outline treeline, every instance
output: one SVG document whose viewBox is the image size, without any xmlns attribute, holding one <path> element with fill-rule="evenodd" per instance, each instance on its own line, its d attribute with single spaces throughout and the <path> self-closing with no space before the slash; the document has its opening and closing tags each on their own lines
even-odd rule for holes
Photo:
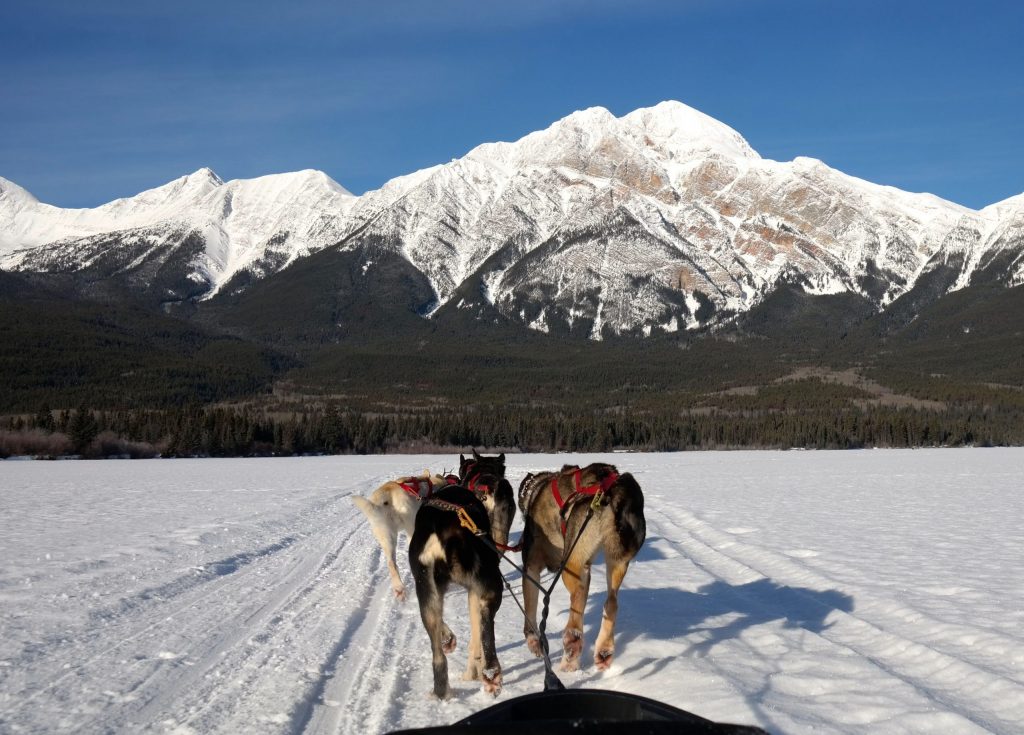
<svg viewBox="0 0 1024 735">
<path fill-rule="evenodd" d="M 169 410 L 93 411 L 86 407 L 54 412 L 43 406 L 35 416 L 14 416 L 0 422 L 0 457 L 16 455 L 106 457 L 281 456 L 311 454 L 353 454 L 448 451 L 467 447 L 501 447 L 533 452 L 634 450 L 655 451 L 750 448 L 800 448 L 839 449 L 876 447 L 1024 445 L 1024 410 L 1014 406 L 955 407 L 942 411 L 874 406 L 791 411 L 748 408 L 740 412 L 708 407 L 688 411 L 636 412 L 627 410 L 580 412 L 512 406 L 385 413 L 354 411 L 336 403 L 319 408 L 286 414 L 258 408 L 190 407 Z"/>
</svg>

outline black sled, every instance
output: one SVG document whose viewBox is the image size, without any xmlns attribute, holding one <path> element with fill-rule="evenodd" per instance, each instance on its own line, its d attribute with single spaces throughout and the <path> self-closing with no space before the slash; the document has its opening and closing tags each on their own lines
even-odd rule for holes
<svg viewBox="0 0 1024 735">
<path fill-rule="evenodd" d="M 398 731 L 390 735 L 625 735 L 767 735 L 765 730 L 756 727 L 718 723 L 651 699 L 627 693 L 589 689 L 561 689 L 520 696 L 494 705 L 450 725 Z"/>
</svg>

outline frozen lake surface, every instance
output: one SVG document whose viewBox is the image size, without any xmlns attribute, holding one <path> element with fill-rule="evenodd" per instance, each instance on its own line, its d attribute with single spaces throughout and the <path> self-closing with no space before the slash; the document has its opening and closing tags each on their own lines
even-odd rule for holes
<svg viewBox="0 0 1024 735">
<path fill-rule="evenodd" d="M 456 465 L 456 457 L 373 457 L 0 463 L 0 731 L 7 733 L 117 732 L 226 733 L 370 733 L 453 722 L 495 701 L 459 678 L 469 636 L 462 590 L 447 596 L 446 615 L 461 644 L 449 660 L 455 698 L 440 703 L 431 698 L 430 652 L 415 602 L 394 601 L 380 550 L 349 496 L 367 493 L 388 478 Z M 615 664 L 602 674 L 589 662 L 605 590 L 603 568 L 596 569 L 587 614 L 583 671 L 560 677 L 570 687 L 595 687 L 639 693 L 714 719 L 760 725 L 774 733 L 1024 733 L 1024 449 L 941 450 L 508 456 L 510 480 L 516 488 L 525 472 L 602 458 L 635 475 L 645 491 L 648 540 L 622 585 Z M 521 613 L 507 596 L 497 616 L 496 636 L 506 684 L 498 700 L 542 690 L 543 666 L 523 645 Z M 553 597 L 548 639 L 557 664 L 569 598 L 560 584 Z M 519 574 L 505 567 L 518 592 Z"/>
</svg>

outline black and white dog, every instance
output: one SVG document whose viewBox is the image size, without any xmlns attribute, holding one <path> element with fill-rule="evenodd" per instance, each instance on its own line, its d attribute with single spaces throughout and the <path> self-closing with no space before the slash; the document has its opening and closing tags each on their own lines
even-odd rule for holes
<svg viewBox="0 0 1024 735">
<path fill-rule="evenodd" d="M 409 556 L 422 620 L 431 642 L 434 684 L 433 691 L 438 698 L 450 697 L 447 655 L 455 650 L 456 638 L 444 620 L 444 595 L 452 581 L 467 589 L 471 633 L 464 681 L 482 680 L 484 691 L 495 695 L 501 690 L 502 678 L 494 637 L 494 617 L 501 604 L 503 584 L 497 551 L 484 540 L 488 536 L 498 547 L 506 545 L 515 510 L 513 490 L 505 478 L 504 454 L 488 458 L 474 452 L 471 459 L 460 456 L 460 483 L 455 486 L 442 487 L 420 505 L 410 543 Z"/>
</svg>

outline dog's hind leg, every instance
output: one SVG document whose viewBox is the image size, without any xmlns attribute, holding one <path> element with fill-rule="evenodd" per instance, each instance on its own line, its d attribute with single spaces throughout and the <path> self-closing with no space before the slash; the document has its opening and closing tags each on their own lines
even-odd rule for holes
<svg viewBox="0 0 1024 735">
<path fill-rule="evenodd" d="M 430 639 L 432 655 L 433 682 L 433 693 L 438 698 L 445 699 L 450 696 L 446 650 L 447 646 L 447 639 L 451 639 L 451 647 L 454 648 L 454 637 L 443 619 L 443 609 L 444 589 L 440 589 L 435 582 L 433 565 L 429 565 L 416 575 L 416 590 L 420 609 L 421 619 Z"/>
<path fill-rule="evenodd" d="M 538 586 L 543 570 L 552 560 L 556 565 L 561 556 L 561 551 L 554 548 L 533 526 L 533 522 L 528 519 L 523 534 L 523 560 L 525 575 L 522 591 L 525 614 L 524 629 L 524 636 L 530 652 L 540 658 L 543 654 L 537 621 L 537 610 L 539 594 Z"/>
<path fill-rule="evenodd" d="M 481 678 L 483 661 L 481 645 L 481 624 L 480 601 L 477 594 L 470 592 L 468 596 L 469 619 L 471 627 L 470 640 L 468 646 L 468 656 L 467 667 L 462 678 L 466 681 L 473 681 Z"/>
<path fill-rule="evenodd" d="M 396 562 L 397 529 L 393 525 L 386 527 L 382 524 L 373 523 L 371 528 L 384 553 L 391 579 L 391 584 L 395 597 L 400 601 L 404 601 L 406 597 L 406 590 L 398 568 Z"/>
<path fill-rule="evenodd" d="M 579 667 L 579 662 L 583 648 L 583 617 L 589 592 L 591 569 L 591 562 L 589 558 L 581 560 L 580 555 L 574 552 L 573 556 L 566 565 L 561 576 L 570 596 L 570 610 L 567 624 L 563 632 L 563 656 L 560 669 L 567 672 L 576 671 Z"/>
<path fill-rule="evenodd" d="M 607 572 L 607 598 L 603 607 L 602 621 L 600 631 L 595 644 L 594 658 L 596 669 L 605 670 L 610 667 L 614 654 L 614 629 L 617 616 L 618 606 L 617 596 L 629 565 L 629 560 L 614 560 L 606 558 Z"/>
<path fill-rule="evenodd" d="M 371 531 L 378 542 L 384 554 L 391 580 L 391 585 L 396 598 L 401 601 L 405 601 L 406 591 L 396 563 L 396 551 L 398 531 L 398 525 L 390 515 L 384 509 L 364 498 L 354 496 L 353 501 L 369 520 Z"/>
<path fill-rule="evenodd" d="M 481 591 L 478 604 L 480 635 L 480 655 L 482 663 L 481 678 L 483 682 L 483 690 L 489 694 L 496 695 L 501 691 L 503 680 L 500 664 L 497 657 L 494 629 L 494 619 L 502 601 L 502 587 L 500 581 L 492 579 L 487 582 L 485 589 Z M 500 573 L 496 573 L 497 578 L 500 579 Z"/>
</svg>

